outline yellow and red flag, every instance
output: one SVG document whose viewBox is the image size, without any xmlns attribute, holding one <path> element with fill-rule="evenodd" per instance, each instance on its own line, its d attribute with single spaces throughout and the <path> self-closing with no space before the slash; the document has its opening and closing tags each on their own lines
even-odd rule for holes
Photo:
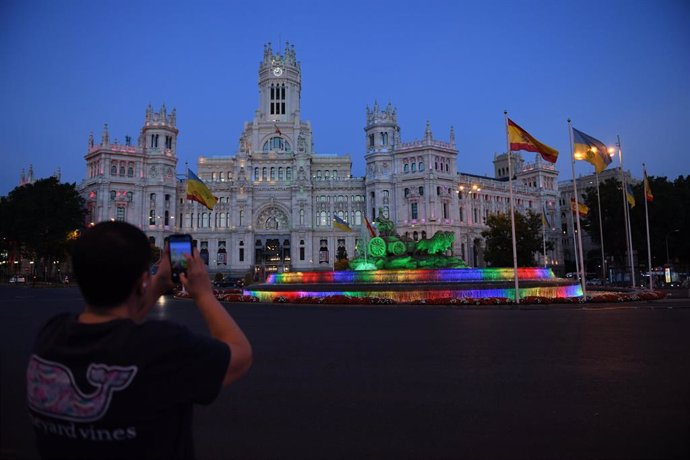
<svg viewBox="0 0 690 460">
<path fill-rule="evenodd" d="M 650 187 L 648 177 L 646 171 L 647 170 L 643 168 L 644 178 L 644 192 L 647 202 L 653 202 L 654 197 Z"/>
<path fill-rule="evenodd" d="M 557 162 L 558 151 L 547 145 L 540 142 L 530 134 L 511 120 L 508 118 L 508 134 L 510 149 L 512 151 L 518 151 L 522 150 L 539 153 L 545 161 L 553 163 Z"/>
<path fill-rule="evenodd" d="M 576 207 L 575 199 L 571 197 L 571 210 L 573 213 L 578 212 L 580 216 L 581 217 L 585 217 L 588 215 L 589 211 L 589 207 L 585 204 L 581 202 L 578 202 Z"/>
</svg>

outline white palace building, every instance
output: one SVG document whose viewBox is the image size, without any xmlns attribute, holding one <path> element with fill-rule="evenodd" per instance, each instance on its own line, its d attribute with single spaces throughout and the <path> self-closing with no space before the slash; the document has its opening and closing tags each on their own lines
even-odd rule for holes
<svg viewBox="0 0 690 460">
<path fill-rule="evenodd" d="M 198 158 L 197 173 L 219 200 L 212 211 L 185 198 L 186 181 L 177 174 L 176 140 L 178 135 L 175 109 L 168 113 L 164 105 L 157 113 L 149 105 L 137 144 L 111 142 L 106 124 L 98 144 L 90 134 L 86 157 L 87 175 L 79 188 L 87 204 L 89 222 L 124 220 L 141 228 L 158 247 L 166 236 L 178 232 L 192 234 L 210 270 L 234 273 L 315 270 L 332 268 L 337 249 L 343 246 L 352 258 L 366 217 L 372 222 L 380 211 L 394 222 L 400 236 L 419 240 L 441 230 L 455 232 L 454 254 L 462 257 L 469 266 L 484 267 L 482 232 L 489 214 L 509 211 L 508 155 L 494 154 L 494 178 L 457 172 L 461 164 L 453 127 L 447 140 L 435 139 L 428 123 L 423 139 L 403 141 L 393 106 L 366 108 L 364 159 L 366 163 L 366 177 L 352 177 L 350 155 L 321 154 L 314 151 L 311 124 L 300 117 L 301 67 L 293 47 L 287 44 L 282 54 L 274 52 L 268 43 L 259 66 L 259 106 L 252 121 L 245 123 L 236 151 L 224 157 Z M 516 212 L 547 210 L 549 226 L 545 236 L 556 248 L 547 253 L 546 263 L 557 270 L 563 263 L 558 183 L 555 165 L 538 160 L 528 165 L 519 154 L 512 154 Z M 334 214 L 348 222 L 353 232 L 341 231 L 332 225 Z"/>
</svg>

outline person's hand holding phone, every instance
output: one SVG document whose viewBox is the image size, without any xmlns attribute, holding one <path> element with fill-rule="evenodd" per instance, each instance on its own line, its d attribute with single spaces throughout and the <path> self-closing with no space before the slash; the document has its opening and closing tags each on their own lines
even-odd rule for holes
<svg viewBox="0 0 690 460">
<path fill-rule="evenodd" d="M 192 256 L 185 254 L 186 264 L 186 272 L 180 272 L 179 277 L 182 284 L 194 299 L 207 295 L 213 296 L 213 288 L 204 262 L 199 253 L 198 248 L 193 248 L 193 252 Z"/>
</svg>

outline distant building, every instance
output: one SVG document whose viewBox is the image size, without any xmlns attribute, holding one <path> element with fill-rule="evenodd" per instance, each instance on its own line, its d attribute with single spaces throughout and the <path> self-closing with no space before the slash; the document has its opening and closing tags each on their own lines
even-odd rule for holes
<svg viewBox="0 0 690 460">
<path fill-rule="evenodd" d="M 352 177 L 352 159 L 347 155 L 317 153 L 313 147 L 311 123 L 300 118 L 301 68 L 293 47 L 287 44 L 283 53 L 275 53 L 268 43 L 258 69 L 259 106 L 252 120 L 245 123 L 236 151 L 224 157 L 199 157 L 196 171 L 219 200 L 212 211 L 185 198 L 185 181 L 175 177 L 177 128 L 174 109 L 169 115 L 164 106 L 156 113 L 149 105 L 137 144 L 110 142 L 106 124 L 99 145 L 90 135 L 86 157 L 87 175 L 79 188 L 87 203 L 89 223 L 112 219 L 130 222 L 144 230 L 154 244 L 161 246 L 164 237 L 175 232 L 191 233 L 211 270 L 243 273 L 251 270 L 260 275 L 275 271 L 327 269 L 332 266 L 337 249 L 343 246 L 352 258 L 366 217 L 371 223 L 380 212 L 395 222 L 399 235 L 414 240 L 430 237 L 438 230 L 451 231 L 456 235 L 453 251 L 471 266 L 485 266 L 481 233 L 490 214 L 509 211 L 508 155 L 494 154 L 494 178 L 457 172 L 461 163 L 452 126 L 448 141 L 435 139 L 428 121 L 423 139 L 403 142 L 396 110 L 389 104 L 383 109 L 376 103 L 366 110 L 364 146 L 365 177 Z M 549 226 L 544 237 L 556 247 L 546 255 L 546 263 L 558 269 L 563 263 L 556 165 L 538 160 L 527 165 L 520 154 L 513 154 L 514 193 L 517 212 L 547 213 Z M 332 224 L 334 214 L 350 224 L 352 232 L 337 230 Z"/>
</svg>

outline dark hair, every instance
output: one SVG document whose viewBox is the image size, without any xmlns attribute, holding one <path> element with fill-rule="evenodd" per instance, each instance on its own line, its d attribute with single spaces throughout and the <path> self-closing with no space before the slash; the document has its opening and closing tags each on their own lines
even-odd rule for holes
<svg viewBox="0 0 690 460">
<path fill-rule="evenodd" d="M 84 231 L 75 243 L 72 253 L 72 261 L 74 274 L 84 298 L 89 305 L 96 307 L 114 307 L 125 301 L 132 292 L 139 277 L 149 269 L 151 257 L 150 243 L 142 231 L 130 224 L 123 222 L 109 222 L 100 223 Z"/>
</svg>

